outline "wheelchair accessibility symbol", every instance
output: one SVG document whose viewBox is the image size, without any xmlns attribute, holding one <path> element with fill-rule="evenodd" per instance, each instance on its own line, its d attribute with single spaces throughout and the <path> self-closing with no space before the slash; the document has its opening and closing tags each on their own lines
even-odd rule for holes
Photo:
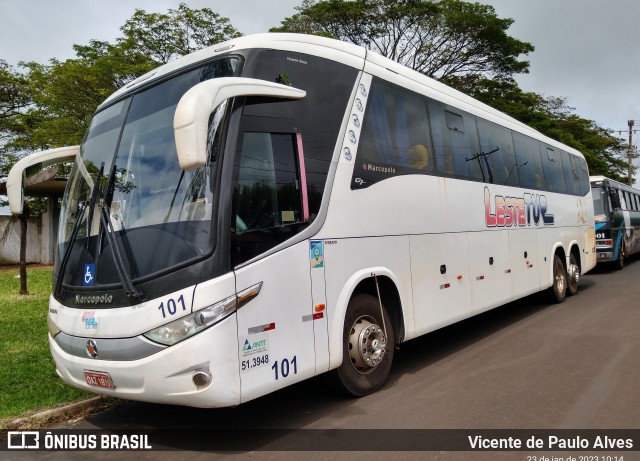
<svg viewBox="0 0 640 461">
<path fill-rule="evenodd" d="M 84 264 L 83 286 L 93 286 L 95 282 L 95 264 Z"/>
</svg>

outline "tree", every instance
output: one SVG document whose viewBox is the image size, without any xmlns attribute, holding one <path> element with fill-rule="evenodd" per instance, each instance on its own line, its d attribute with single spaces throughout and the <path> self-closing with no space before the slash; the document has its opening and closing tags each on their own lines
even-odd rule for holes
<svg viewBox="0 0 640 461">
<path fill-rule="evenodd" d="M 208 8 L 193 11 L 182 2 L 176 10 L 169 9 L 167 13 L 148 13 L 143 10 L 136 10 L 134 14 L 120 29 L 124 35 L 111 42 L 92 40 L 86 45 L 73 45 L 77 58 L 61 61 L 52 58 L 47 65 L 34 62 L 20 63 L 28 72 L 25 77 L 32 97 L 33 103 L 21 118 L 21 123 L 13 128 L 13 138 L 8 147 L 26 152 L 81 143 L 95 109 L 111 94 L 128 83 L 158 66 L 187 53 L 241 35 L 227 20 Z"/>
<path fill-rule="evenodd" d="M 271 32 L 291 32 L 324 35 L 363 46 L 433 78 L 444 79 L 453 76 L 472 74 L 501 79 L 507 79 L 515 74 L 528 72 L 529 62 L 517 60 L 519 56 L 533 51 L 534 47 L 530 43 L 519 41 L 505 33 L 514 20 L 498 18 L 492 6 L 455 0 L 430 1 L 426 0 L 304 0 L 295 16 L 283 19 L 280 27 L 272 28 Z"/>
<path fill-rule="evenodd" d="M 24 124 L 15 132 L 16 136 L 10 147 L 25 150 L 38 150 L 80 143 L 88 127 L 95 109 L 111 94 L 122 86 L 157 66 L 157 64 L 138 54 L 128 54 L 118 47 L 104 42 L 93 41 L 87 46 L 74 46 L 79 58 L 63 61 L 51 60 L 49 65 L 44 65 L 33 62 L 23 64 L 27 70 L 34 102 L 23 118 Z"/>
<path fill-rule="evenodd" d="M 31 102 L 28 79 L 10 66 L 5 61 L 0 59 L 0 148 L 12 139 L 18 123 L 18 120 L 24 110 Z M 10 152 L 3 152 L 0 156 L 0 178 L 6 177 L 11 167 L 17 160 L 16 155 Z"/>
<path fill-rule="evenodd" d="M 207 8 L 192 11 L 182 2 L 176 11 L 171 9 L 165 14 L 149 13 L 137 9 L 134 14 L 121 28 L 123 35 L 113 43 L 93 40 L 86 45 L 74 45 L 76 58 L 63 61 L 51 59 L 47 65 L 35 62 L 19 63 L 26 73 L 19 73 L 0 59 L 0 178 L 6 177 L 10 169 L 20 157 L 34 151 L 81 143 L 95 109 L 113 92 L 156 67 L 182 55 L 227 39 L 239 36 L 239 32 L 224 18 Z M 28 198 L 21 218 L 21 294 L 26 294 L 26 272 L 24 268 L 27 217 L 40 214 L 47 206 L 43 199 Z"/>
<path fill-rule="evenodd" d="M 230 23 L 228 19 L 221 16 L 208 8 L 203 8 L 199 10 L 191 10 L 186 4 L 181 3 L 176 10 L 170 8 L 167 13 L 147 13 L 143 10 L 136 10 L 133 16 L 121 27 L 124 37 L 118 40 L 118 45 L 131 52 L 138 53 L 158 63 L 166 63 L 175 58 L 197 50 L 242 35 Z"/>
<path fill-rule="evenodd" d="M 10 135 L 14 127 L 15 118 L 19 116 L 22 110 L 31 103 L 28 91 L 28 80 L 22 75 L 17 72 L 3 60 L 0 59 L 0 142 L 5 141 Z"/>
<path fill-rule="evenodd" d="M 10 66 L 4 60 L 0 60 L 0 179 L 6 178 L 11 167 L 18 159 L 17 154 L 3 147 L 13 139 L 16 129 L 19 124 L 19 120 L 24 110 L 30 105 L 31 101 L 29 90 L 29 83 L 26 77 L 18 72 Z M 0 199 L 0 206 L 6 206 L 6 201 Z"/>
<path fill-rule="evenodd" d="M 594 122 L 577 116 L 563 98 L 552 97 L 547 99 L 535 93 L 523 92 L 513 79 L 514 75 L 528 72 L 528 62 L 519 60 L 519 55 L 525 55 L 534 50 L 532 45 L 510 37 L 506 32 L 514 20 L 498 18 L 493 7 L 459 0 L 304 0 L 297 9 L 298 13 L 282 21 L 280 27 L 272 28 L 272 32 L 293 32 L 322 35 L 361 45 L 462 91 L 518 119 L 550 137 L 580 150 L 585 156 L 592 174 L 602 174 L 623 181 L 627 163 L 623 158 L 626 148 L 621 140 Z"/>
</svg>

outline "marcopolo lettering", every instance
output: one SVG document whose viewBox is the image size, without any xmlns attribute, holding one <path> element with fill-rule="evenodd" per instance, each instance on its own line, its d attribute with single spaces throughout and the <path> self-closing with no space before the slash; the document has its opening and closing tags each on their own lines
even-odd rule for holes
<svg viewBox="0 0 640 461">
<path fill-rule="evenodd" d="M 524 193 L 522 197 L 507 197 L 499 195 L 495 195 L 492 200 L 489 188 L 485 186 L 484 193 L 485 215 L 485 223 L 487 227 L 524 227 L 533 225 L 537 226 L 542 223 L 546 226 L 554 225 L 554 215 L 549 213 L 546 196 L 540 194 Z"/>
<path fill-rule="evenodd" d="M 100 295 L 86 296 L 76 295 L 75 300 L 76 304 L 108 304 L 112 303 L 113 299 L 113 295 Z"/>
</svg>

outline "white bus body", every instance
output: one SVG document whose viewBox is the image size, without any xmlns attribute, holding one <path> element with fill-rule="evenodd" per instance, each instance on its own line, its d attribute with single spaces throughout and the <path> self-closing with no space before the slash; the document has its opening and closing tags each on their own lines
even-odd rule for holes
<svg viewBox="0 0 640 461">
<path fill-rule="evenodd" d="M 261 34 L 232 40 L 164 65 L 112 95 L 98 110 L 71 175 L 63 201 L 58 252 L 49 311 L 50 346 L 60 377 L 67 383 L 97 393 L 129 399 L 202 407 L 234 406 L 329 370 L 331 381 L 352 395 L 366 395 L 382 386 L 392 363 L 394 345 L 547 288 L 559 302 L 576 291 L 579 275 L 595 267 L 593 206 L 584 156 L 501 113 L 443 85 L 360 47 L 324 38 L 286 34 Z"/>
</svg>

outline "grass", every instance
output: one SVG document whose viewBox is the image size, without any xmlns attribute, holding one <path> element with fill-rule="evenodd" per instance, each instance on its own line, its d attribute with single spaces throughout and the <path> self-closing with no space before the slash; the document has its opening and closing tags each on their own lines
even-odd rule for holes
<svg viewBox="0 0 640 461">
<path fill-rule="evenodd" d="M 19 296 L 19 271 L 17 267 L 0 268 L 0 428 L 4 427 L 8 421 L 47 408 L 94 396 L 67 385 L 56 375 L 54 363 L 49 350 L 47 335 L 47 322 L 48 302 L 51 291 L 51 267 L 27 269 L 27 278 L 29 295 Z"/>
</svg>

